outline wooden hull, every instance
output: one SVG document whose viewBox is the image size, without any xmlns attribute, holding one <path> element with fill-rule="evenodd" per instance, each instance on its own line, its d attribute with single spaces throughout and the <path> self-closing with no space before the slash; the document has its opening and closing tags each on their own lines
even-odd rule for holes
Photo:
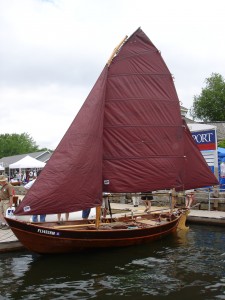
<svg viewBox="0 0 225 300">
<path fill-rule="evenodd" d="M 180 219 L 180 215 L 176 216 L 171 216 L 159 221 L 159 217 L 152 219 L 149 215 L 139 216 L 138 221 L 134 220 L 130 217 L 122 218 L 118 218 L 115 220 L 105 220 L 106 223 L 101 223 L 100 227 L 96 229 L 94 224 L 87 224 L 87 221 L 79 220 L 66 222 L 61 226 L 60 226 L 53 222 L 39 223 L 32 223 L 11 219 L 7 219 L 7 222 L 18 239 L 28 250 L 41 254 L 67 253 L 105 248 L 123 247 L 142 244 L 162 238 L 170 234 L 176 230 Z"/>
</svg>

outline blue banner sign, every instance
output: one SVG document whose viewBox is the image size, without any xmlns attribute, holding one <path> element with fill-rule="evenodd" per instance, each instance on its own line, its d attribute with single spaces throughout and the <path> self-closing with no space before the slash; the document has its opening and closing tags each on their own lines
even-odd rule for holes
<svg viewBox="0 0 225 300">
<path fill-rule="evenodd" d="M 199 150 L 215 150 L 216 148 L 216 143 L 215 130 L 206 130 L 208 131 L 203 131 L 191 132 L 192 136 L 194 140 L 198 146 Z"/>
</svg>

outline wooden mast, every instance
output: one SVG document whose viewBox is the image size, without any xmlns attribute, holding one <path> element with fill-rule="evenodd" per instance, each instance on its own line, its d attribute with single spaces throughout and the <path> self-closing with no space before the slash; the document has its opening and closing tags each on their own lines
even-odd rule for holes
<svg viewBox="0 0 225 300">
<path fill-rule="evenodd" d="M 113 51 L 107 63 L 109 67 L 109 64 L 110 66 L 112 59 L 113 61 L 114 56 L 118 54 L 116 53 L 118 53 L 120 49 L 126 41 L 128 37 L 129 36 L 125 36 L 123 39 Z"/>
<path fill-rule="evenodd" d="M 117 46 L 113 51 L 107 63 L 108 67 L 111 63 L 111 62 L 116 54 L 117 54 L 122 46 L 125 42 L 127 40 L 128 36 L 125 36 L 123 39 Z M 96 228 L 99 228 L 101 215 L 101 206 L 97 206 L 96 209 L 96 217 L 95 224 Z"/>
</svg>

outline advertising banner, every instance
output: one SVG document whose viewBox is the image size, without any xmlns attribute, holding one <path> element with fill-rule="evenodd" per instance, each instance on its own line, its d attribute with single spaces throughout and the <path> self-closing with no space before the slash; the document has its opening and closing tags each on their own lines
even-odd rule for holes
<svg viewBox="0 0 225 300">
<path fill-rule="evenodd" d="M 216 131 L 214 130 L 208 130 L 206 131 L 201 131 L 191 132 L 193 138 L 198 146 L 199 150 L 203 151 L 204 150 L 216 150 Z"/>
</svg>

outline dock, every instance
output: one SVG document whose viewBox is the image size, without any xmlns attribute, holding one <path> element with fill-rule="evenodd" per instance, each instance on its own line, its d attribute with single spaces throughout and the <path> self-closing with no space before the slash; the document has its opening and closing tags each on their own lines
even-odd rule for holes
<svg viewBox="0 0 225 300">
<path fill-rule="evenodd" d="M 225 226 L 225 211 L 215 211 L 201 210 L 191 209 L 189 214 L 187 218 L 187 223 L 189 224 L 193 223 L 194 224 L 198 224 L 220 226 Z M 22 251 L 26 249 L 23 246 L 18 240 L 11 230 L 12 229 L 4 230 L 0 230 L 0 253 L 3 253 L 17 251 Z M 143 212 L 145 208 L 142 204 L 137 207 L 133 207 L 131 204 L 111 203 L 111 207 L 114 213 L 113 215 L 121 215 L 133 213 L 135 217 L 135 215 Z M 168 211 L 168 207 L 160 207 L 152 206 L 151 213 L 163 211 Z M 70 221 L 77 218 L 81 218 L 81 212 L 75 213 L 70 213 Z M 56 215 L 47 215 L 46 221 L 56 220 Z M 95 209 L 92 209 L 90 216 L 90 218 L 94 218 L 95 214 Z M 28 217 L 24 217 L 24 220 L 28 220 Z"/>
<path fill-rule="evenodd" d="M 199 210 L 190 210 L 190 213 L 187 218 L 187 223 L 198 224 L 208 225 L 219 226 L 225 226 L 225 212 L 223 211 L 217 211 Z"/>
<path fill-rule="evenodd" d="M 16 251 L 19 251 L 24 249 L 23 245 L 21 244 L 13 233 L 10 229 L 6 230 L 0 230 L 0 253 Z"/>
</svg>

